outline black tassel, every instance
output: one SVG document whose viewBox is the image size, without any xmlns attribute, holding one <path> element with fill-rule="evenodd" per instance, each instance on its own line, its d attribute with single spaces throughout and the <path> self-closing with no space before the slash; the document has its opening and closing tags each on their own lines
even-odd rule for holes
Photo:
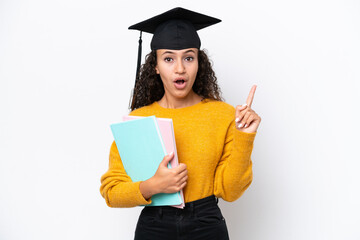
<svg viewBox="0 0 360 240">
<path fill-rule="evenodd" d="M 140 35 L 138 43 L 139 43 L 138 48 L 138 57 L 137 62 L 136 77 L 135 85 L 136 87 L 136 82 L 139 76 L 140 67 L 141 63 L 142 47 L 142 31 L 140 31 Z"/>
</svg>

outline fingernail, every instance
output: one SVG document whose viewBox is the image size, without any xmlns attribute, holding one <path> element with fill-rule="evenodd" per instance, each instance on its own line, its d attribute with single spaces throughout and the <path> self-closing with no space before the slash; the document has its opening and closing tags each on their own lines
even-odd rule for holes
<svg viewBox="0 0 360 240">
<path fill-rule="evenodd" d="M 245 124 L 244 128 L 248 127 L 247 126 L 247 124 Z"/>
<path fill-rule="evenodd" d="M 242 107 L 247 106 L 247 104 L 243 104 Z"/>
<path fill-rule="evenodd" d="M 240 120 L 241 119 L 237 118 L 236 117 L 235 122 L 239 122 Z"/>
<path fill-rule="evenodd" d="M 241 122 L 238 126 L 238 128 L 241 128 L 242 126 Z"/>
<path fill-rule="evenodd" d="M 174 152 L 170 152 L 169 154 L 170 156 L 174 154 Z"/>
</svg>

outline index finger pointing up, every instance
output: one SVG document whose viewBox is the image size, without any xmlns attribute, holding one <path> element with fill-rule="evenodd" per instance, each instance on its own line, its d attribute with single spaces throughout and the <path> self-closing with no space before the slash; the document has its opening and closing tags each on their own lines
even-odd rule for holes
<svg viewBox="0 0 360 240">
<path fill-rule="evenodd" d="M 246 104 L 250 107 L 251 107 L 253 100 L 255 92 L 257 85 L 253 85 L 253 86 L 250 91 L 250 92 L 246 101 Z"/>
</svg>

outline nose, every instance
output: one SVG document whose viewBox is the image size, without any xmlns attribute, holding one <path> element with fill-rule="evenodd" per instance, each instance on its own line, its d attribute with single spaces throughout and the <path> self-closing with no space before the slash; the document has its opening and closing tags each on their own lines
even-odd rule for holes
<svg viewBox="0 0 360 240">
<path fill-rule="evenodd" d="M 175 66 L 176 73 L 180 74 L 185 72 L 185 67 L 182 61 L 177 61 L 176 68 Z"/>
</svg>

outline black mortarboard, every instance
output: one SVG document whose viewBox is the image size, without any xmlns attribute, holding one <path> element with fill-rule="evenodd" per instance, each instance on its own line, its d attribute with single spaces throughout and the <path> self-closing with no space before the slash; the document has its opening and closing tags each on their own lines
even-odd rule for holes
<svg viewBox="0 0 360 240">
<path fill-rule="evenodd" d="M 154 34 L 151 43 L 151 50 L 164 49 L 168 49 L 179 50 L 189 48 L 200 48 L 201 42 L 199 37 L 196 31 L 220 22 L 221 20 L 182 8 L 178 7 L 136 24 L 129 27 L 129 29 L 139 30 L 140 32 L 137 73 L 138 75 L 141 61 L 141 42 L 142 44 L 141 35 L 142 31 Z"/>
</svg>

